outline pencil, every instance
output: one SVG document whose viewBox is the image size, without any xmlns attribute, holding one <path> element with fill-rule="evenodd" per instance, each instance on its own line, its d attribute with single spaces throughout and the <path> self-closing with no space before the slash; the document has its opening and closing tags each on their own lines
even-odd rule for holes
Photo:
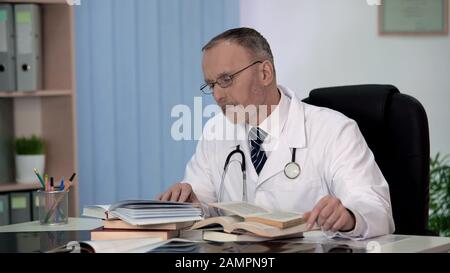
<svg viewBox="0 0 450 273">
<path fill-rule="evenodd" d="M 44 181 L 40 175 L 37 169 L 35 168 L 34 167 L 34 172 L 38 178 L 40 183 L 41 183 L 42 186 L 45 190 L 45 185 Z"/>
<path fill-rule="evenodd" d="M 45 174 L 44 176 L 45 186 L 45 190 L 48 191 L 50 190 L 49 179 L 48 174 Z"/>
</svg>

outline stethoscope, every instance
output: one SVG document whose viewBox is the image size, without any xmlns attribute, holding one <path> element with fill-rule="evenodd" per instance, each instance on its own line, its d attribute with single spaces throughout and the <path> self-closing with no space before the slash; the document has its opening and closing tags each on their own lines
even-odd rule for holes
<svg viewBox="0 0 450 273">
<path fill-rule="evenodd" d="M 237 160 L 240 164 L 243 177 L 243 181 L 242 200 L 243 202 L 247 202 L 247 197 L 246 174 L 246 165 L 245 156 L 244 152 L 240 149 L 240 145 L 237 145 L 235 150 L 231 151 L 228 155 L 225 162 L 224 167 L 224 171 L 221 178 L 221 182 L 219 187 L 218 202 L 222 202 L 222 197 L 225 179 L 228 168 L 231 162 L 236 161 L 230 159 L 236 154 L 240 154 L 241 158 L 240 162 Z M 300 165 L 296 161 L 296 148 L 292 148 L 292 157 L 291 162 L 287 163 L 284 169 L 284 173 L 286 177 L 292 180 L 297 178 L 300 175 L 301 171 Z"/>
</svg>

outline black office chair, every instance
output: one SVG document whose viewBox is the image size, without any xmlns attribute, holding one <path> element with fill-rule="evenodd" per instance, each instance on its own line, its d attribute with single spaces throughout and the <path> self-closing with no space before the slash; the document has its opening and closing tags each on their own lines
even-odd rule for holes
<svg viewBox="0 0 450 273">
<path fill-rule="evenodd" d="M 429 141 L 429 131 L 426 113 L 421 103 L 409 95 L 401 94 L 397 88 L 391 85 L 355 85 L 315 89 L 311 91 L 308 98 L 302 100 L 309 104 L 330 108 L 339 112 L 356 121 L 361 131 L 374 155 L 375 159 L 390 187 L 391 200 L 394 220 L 396 228 L 395 233 L 402 234 L 429 235 L 427 228 L 428 224 L 429 182 L 429 162 L 430 158 Z"/>
</svg>

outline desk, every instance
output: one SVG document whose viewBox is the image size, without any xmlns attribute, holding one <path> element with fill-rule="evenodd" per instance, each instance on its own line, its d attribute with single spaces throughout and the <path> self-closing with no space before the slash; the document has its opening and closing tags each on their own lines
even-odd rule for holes
<svg viewBox="0 0 450 273">
<path fill-rule="evenodd" d="M 44 229 L 35 222 L 26 223 L 0 227 L 0 252 L 41 252 L 50 250 L 65 244 L 70 241 L 82 241 L 89 240 L 90 236 L 90 230 L 100 226 L 102 222 L 96 219 L 76 218 L 71 218 L 68 225 L 64 226 L 50 227 Z M 335 246 L 346 246 L 359 250 L 355 252 L 407 253 L 416 252 L 450 252 L 450 238 L 446 237 L 417 236 L 401 235 L 387 235 L 363 241 L 355 241 L 339 239 L 328 239 L 320 232 L 315 231 L 305 233 L 303 238 L 289 240 L 289 243 L 308 245 L 314 244 L 321 247 L 311 252 L 327 252 Z M 266 247 L 268 242 L 265 243 Z"/>
<path fill-rule="evenodd" d="M 102 221 L 97 219 L 81 218 L 69 218 L 69 222 L 67 225 L 45 226 L 40 225 L 38 221 L 10 225 L 4 226 L 0 226 L 0 253 L 29 253 L 46 251 L 65 244 L 70 241 L 82 241 L 90 239 L 90 230 L 102 226 Z"/>
<path fill-rule="evenodd" d="M 303 242 L 310 242 L 326 244 L 345 244 L 354 247 L 366 249 L 366 252 L 375 253 L 427 253 L 446 252 L 450 252 L 450 237 L 444 237 L 422 236 L 402 235 L 392 234 L 373 238 L 361 241 L 356 241 L 340 239 L 328 239 L 322 235 L 322 232 L 318 231 L 305 233 L 305 238 L 299 240 Z"/>
</svg>

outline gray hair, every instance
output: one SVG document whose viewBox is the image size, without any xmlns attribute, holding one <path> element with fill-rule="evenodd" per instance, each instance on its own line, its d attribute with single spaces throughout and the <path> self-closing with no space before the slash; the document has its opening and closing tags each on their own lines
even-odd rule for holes
<svg viewBox="0 0 450 273">
<path fill-rule="evenodd" d="M 216 36 L 209 41 L 202 49 L 203 52 L 213 47 L 218 43 L 222 41 L 228 41 L 233 42 L 243 47 L 249 51 L 251 55 L 255 57 L 262 58 L 270 60 L 274 67 L 274 60 L 272 52 L 269 44 L 265 38 L 256 30 L 251 28 L 242 27 L 238 28 L 230 29 Z M 275 67 L 274 72 L 275 74 Z"/>
</svg>

